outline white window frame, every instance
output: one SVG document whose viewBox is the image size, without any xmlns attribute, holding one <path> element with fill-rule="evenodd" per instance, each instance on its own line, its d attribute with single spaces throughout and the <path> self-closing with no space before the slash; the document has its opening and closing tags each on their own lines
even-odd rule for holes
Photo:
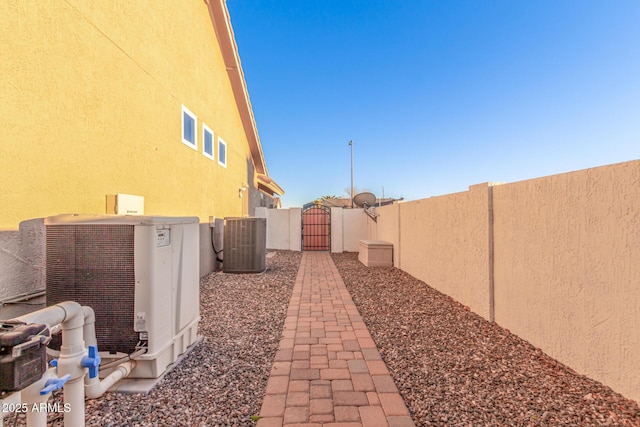
<svg viewBox="0 0 640 427">
<path fill-rule="evenodd" d="M 218 137 L 217 142 L 218 140 L 218 164 L 226 168 L 227 167 L 228 159 L 228 152 L 227 148 L 228 148 L 227 144 L 222 138 Z M 220 158 L 220 152 L 223 150 L 220 150 L 220 146 L 224 146 L 224 154 L 225 158 L 224 159 L 224 163 Z"/>
<path fill-rule="evenodd" d="M 215 158 L 215 142 L 214 133 L 203 121 L 202 126 L 203 129 L 202 134 L 202 152 L 204 156 L 212 160 L 216 159 Z M 206 133 L 209 133 L 211 136 L 211 153 L 206 153 Z"/>
<path fill-rule="evenodd" d="M 197 126 L 198 128 L 197 120 L 197 116 L 186 107 L 187 106 L 182 105 L 181 122 L 181 139 L 184 144 L 197 151 L 198 150 L 197 141 Z M 184 138 L 185 123 L 184 116 L 186 114 L 192 118 L 194 122 L 194 131 L 193 133 L 194 137 L 194 141 L 192 142 Z"/>
</svg>

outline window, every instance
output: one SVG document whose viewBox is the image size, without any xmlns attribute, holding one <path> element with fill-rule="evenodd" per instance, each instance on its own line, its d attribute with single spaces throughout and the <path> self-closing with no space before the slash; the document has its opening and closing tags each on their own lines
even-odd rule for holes
<svg viewBox="0 0 640 427">
<path fill-rule="evenodd" d="M 197 139 L 196 135 L 197 119 L 195 115 L 183 105 L 182 108 L 182 142 L 197 151 Z"/>
<path fill-rule="evenodd" d="M 227 165 L 227 160 L 226 151 L 227 145 L 225 141 L 224 141 L 220 138 L 218 138 L 218 162 L 221 166 L 226 167 Z"/>
<path fill-rule="evenodd" d="M 203 123 L 202 125 L 203 129 L 203 154 L 207 157 L 213 160 L 214 159 L 213 136 L 213 131 L 207 126 Z"/>
</svg>

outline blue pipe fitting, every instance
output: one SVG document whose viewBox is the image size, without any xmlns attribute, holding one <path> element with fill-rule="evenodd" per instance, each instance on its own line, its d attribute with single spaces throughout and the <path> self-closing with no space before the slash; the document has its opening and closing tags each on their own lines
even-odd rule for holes
<svg viewBox="0 0 640 427">
<path fill-rule="evenodd" d="M 47 380 L 44 388 L 40 391 L 40 395 L 45 395 L 62 388 L 66 382 L 67 382 L 71 379 L 71 375 L 68 374 L 60 378 L 55 378 Z"/>
<path fill-rule="evenodd" d="M 94 378 L 98 376 L 98 371 L 101 360 L 99 355 L 97 346 L 88 346 L 88 355 L 84 357 L 81 362 L 81 366 L 89 369 L 89 377 Z"/>
</svg>

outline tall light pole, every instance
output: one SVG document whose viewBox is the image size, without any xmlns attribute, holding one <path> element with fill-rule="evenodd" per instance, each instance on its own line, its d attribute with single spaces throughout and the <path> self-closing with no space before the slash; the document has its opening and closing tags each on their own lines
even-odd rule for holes
<svg viewBox="0 0 640 427">
<path fill-rule="evenodd" d="M 349 141 L 349 145 L 351 148 L 351 204 L 352 210 L 354 207 L 354 199 L 353 201 L 354 193 L 354 158 L 353 141 L 351 140 Z"/>
</svg>

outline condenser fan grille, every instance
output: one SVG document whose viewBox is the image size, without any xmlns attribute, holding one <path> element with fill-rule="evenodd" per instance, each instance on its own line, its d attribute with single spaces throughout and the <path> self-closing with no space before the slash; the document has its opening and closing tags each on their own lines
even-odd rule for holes
<svg viewBox="0 0 640 427">
<path fill-rule="evenodd" d="M 134 314 L 135 280 L 134 265 L 134 226 L 114 224 L 75 224 L 73 225 L 47 225 L 46 230 L 46 291 L 47 305 L 53 305 L 60 302 L 70 300 L 93 308 L 96 315 L 96 334 L 100 351 L 132 353 L 138 341 L 138 334 L 133 330 Z"/>
<path fill-rule="evenodd" d="M 266 219 L 262 218 L 225 218 L 224 229 L 224 252 L 223 271 L 230 273 L 258 273 L 264 271 L 266 267 Z"/>
</svg>

